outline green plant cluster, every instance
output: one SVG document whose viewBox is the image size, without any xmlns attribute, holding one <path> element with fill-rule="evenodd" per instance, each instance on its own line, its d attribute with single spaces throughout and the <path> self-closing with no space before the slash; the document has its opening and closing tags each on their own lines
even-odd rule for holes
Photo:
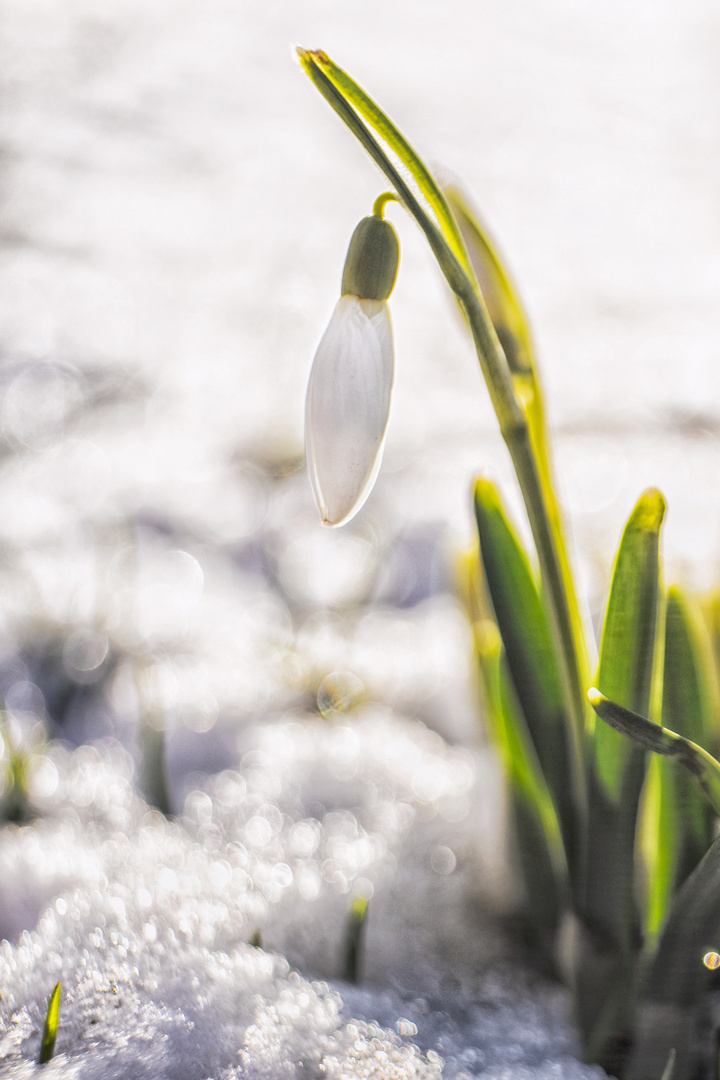
<svg viewBox="0 0 720 1080">
<path fill-rule="evenodd" d="M 664 585 L 659 541 L 666 503 L 655 488 L 641 495 L 625 527 L 614 564 L 598 654 L 581 616 L 556 494 L 541 389 L 531 334 L 520 298 L 482 223 L 458 190 L 441 188 L 403 135 L 365 92 L 324 53 L 298 50 L 304 70 L 393 185 L 400 202 L 418 223 L 465 315 L 502 433 L 512 459 L 532 531 L 534 550 L 529 555 L 508 516 L 497 488 L 489 479 L 478 479 L 473 493 L 480 549 L 467 558 L 463 577 L 489 723 L 507 772 L 516 852 L 537 948 L 571 983 L 586 1057 L 626 1080 L 687 1080 L 708 1068 L 715 1053 L 707 1003 L 720 959 L 720 839 L 715 840 L 720 802 L 720 767 L 708 751 L 718 751 L 718 606 Z"/>
</svg>

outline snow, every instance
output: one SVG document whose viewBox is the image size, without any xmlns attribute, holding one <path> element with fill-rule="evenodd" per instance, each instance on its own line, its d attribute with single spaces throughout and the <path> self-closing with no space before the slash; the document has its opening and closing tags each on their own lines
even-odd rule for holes
<svg viewBox="0 0 720 1080">
<path fill-rule="evenodd" d="M 187 1078 L 358 1076 L 380 1080 L 475 1076 L 590 1077 L 599 1071 L 576 1063 L 564 992 L 541 983 L 505 957 L 488 909 L 495 858 L 491 808 L 497 800 L 498 775 L 488 755 L 450 748 L 435 733 L 383 710 L 367 709 L 349 723 L 306 717 L 249 730 L 239 771 L 225 771 L 187 796 L 179 820 L 169 822 L 132 792 L 130 758 L 118 745 L 48 750 L 33 778 L 36 819 L 20 827 L 6 826 L 0 835 L 0 920 L 8 938 L 0 949 L 0 1076 Z M 371 894 L 363 986 L 349 986 L 338 977 L 349 897 Z M 54 1062 L 40 1070 L 36 1059 L 47 997 L 58 978 L 64 987 Z M 248 944 L 255 930 L 262 932 L 263 949 Z"/>
</svg>

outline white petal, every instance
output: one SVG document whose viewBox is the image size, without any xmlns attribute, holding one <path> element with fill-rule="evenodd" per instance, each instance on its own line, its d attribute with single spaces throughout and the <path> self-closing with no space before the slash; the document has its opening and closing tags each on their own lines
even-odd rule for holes
<svg viewBox="0 0 720 1080">
<path fill-rule="evenodd" d="M 347 295 L 339 301 L 315 355 L 306 398 L 306 456 L 312 484 L 324 523 L 332 525 L 344 524 L 358 511 L 369 494 L 379 469 L 388 417 L 393 378 L 392 332 L 387 305 L 383 302 L 359 301 L 356 297 Z"/>
</svg>

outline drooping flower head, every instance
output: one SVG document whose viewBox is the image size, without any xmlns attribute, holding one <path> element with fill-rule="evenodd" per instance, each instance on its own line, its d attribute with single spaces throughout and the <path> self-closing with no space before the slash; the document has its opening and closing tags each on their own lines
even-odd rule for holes
<svg viewBox="0 0 720 1080">
<path fill-rule="evenodd" d="M 388 419 L 394 372 L 392 331 L 387 301 L 396 280 L 400 248 L 394 229 L 381 215 L 387 196 L 379 197 L 373 215 L 360 221 L 351 240 L 342 277 L 342 295 L 316 351 L 307 392 L 305 436 L 306 458 L 313 489 L 325 525 L 343 525 L 360 509 L 370 492 L 379 470 Z"/>
</svg>

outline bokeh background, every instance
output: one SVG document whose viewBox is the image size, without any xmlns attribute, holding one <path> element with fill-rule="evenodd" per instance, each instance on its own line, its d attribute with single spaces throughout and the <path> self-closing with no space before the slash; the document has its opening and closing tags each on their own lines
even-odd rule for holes
<svg viewBox="0 0 720 1080">
<path fill-rule="evenodd" d="M 651 482 L 666 492 L 670 510 L 665 539 L 668 575 L 705 587 L 717 579 L 720 496 L 720 10 L 710 1 L 450 0 L 446 3 L 315 0 L 1 0 L 0 28 L 0 681 L 15 738 L 31 742 L 47 729 L 73 743 L 109 735 L 137 753 L 139 733 L 164 729 L 175 802 L 200 773 L 234 763 L 244 726 L 310 707 L 329 714 L 361 700 L 382 700 L 460 742 L 476 736 L 469 638 L 453 590 L 453 559 L 471 540 L 470 483 L 480 471 L 500 481 L 524 529 L 512 475 L 463 326 L 421 235 L 397 207 L 388 210 L 402 237 L 402 271 L 392 300 L 398 374 L 383 471 L 365 510 L 343 531 L 322 530 L 302 466 L 302 404 L 313 351 L 336 300 L 347 241 L 386 183 L 300 71 L 292 46 L 323 47 L 380 102 L 429 162 L 463 181 L 508 259 L 532 318 L 545 378 L 559 482 L 591 615 L 600 608 L 614 546 L 635 498 Z"/>
</svg>

